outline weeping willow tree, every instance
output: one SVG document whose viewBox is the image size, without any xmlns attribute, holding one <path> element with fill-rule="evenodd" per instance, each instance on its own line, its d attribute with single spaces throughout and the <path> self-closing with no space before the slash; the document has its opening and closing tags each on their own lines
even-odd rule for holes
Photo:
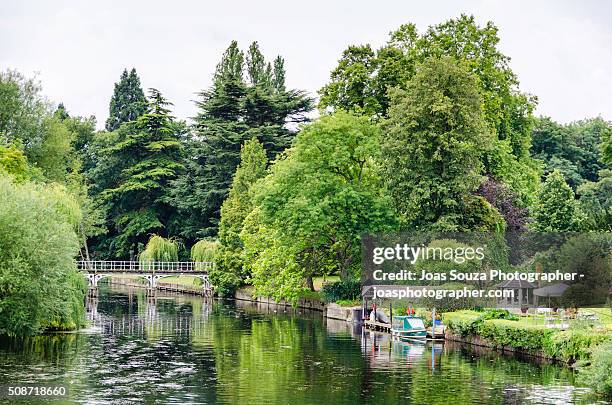
<svg viewBox="0 0 612 405">
<path fill-rule="evenodd" d="M 218 241 L 214 240 L 208 240 L 204 239 L 206 240 L 201 240 L 194 244 L 191 249 L 191 260 L 197 263 L 206 262 L 213 262 L 216 251 L 217 252 L 220 245 Z M 204 265 L 196 265 L 196 270 L 204 270 Z"/>
<path fill-rule="evenodd" d="M 79 250 L 79 241 L 76 230 L 82 214 L 74 198 L 63 186 L 37 184 L 29 182 L 18 183 L 10 176 L 0 173 L 0 289 L 0 335 L 24 336 L 36 334 L 44 330 L 60 330 L 77 328 L 83 324 L 84 314 L 83 301 L 87 287 L 83 275 L 77 271 L 75 257 Z"/>
<path fill-rule="evenodd" d="M 191 259 L 195 262 L 212 262 L 214 257 L 215 253 L 219 246 L 219 242 L 211 240 L 201 240 L 192 246 L 191 251 Z"/>
<path fill-rule="evenodd" d="M 174 262 L 178 261 L 178 256 L 179 244 L 175 239 L 162 237 L 154 234 L 150 238 L 144 250 L 139 254 L 139 260 L 141 263 L 152 262 Z"/>
</svg>

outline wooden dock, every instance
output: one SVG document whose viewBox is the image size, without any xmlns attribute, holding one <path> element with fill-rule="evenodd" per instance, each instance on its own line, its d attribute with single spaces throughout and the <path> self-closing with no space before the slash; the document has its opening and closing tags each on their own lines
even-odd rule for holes
<svg viewBox="0 0 612 405">
<path fill-rule="evenodd" d="M 366 320 L 364 321 L 364 325 L 367 329 L 374 330 L 389 333 L 391 332 L 391 324 L 379 322 L 377 321 Z"/>
</svg>

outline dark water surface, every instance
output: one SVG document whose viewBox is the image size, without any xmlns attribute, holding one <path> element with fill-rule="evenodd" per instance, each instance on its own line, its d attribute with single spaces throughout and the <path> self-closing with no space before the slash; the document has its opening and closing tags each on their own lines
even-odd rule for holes
<svg viewBox="0 0 612 405">
<path fill-rule="evenodd" d="M 292 313 L 281 308 L 248 303 L 211 301 L 198 297 L 157 292 L 155 297 L 147 296 L 144 291 L 126 287 L 102 286 L 97 298 L 88 300 L 88 315 L 94 326 L 83 332 L 38 337 L 23 341 L 0 341 L 0 384 L 60 384 L 69 387 L 69 398 L 52 403 L 118 403 L 202 404 L 207 403 L 255 404 L 357 404 L 362 403 L 451 404 L 592 403 L 588 388 L 574 387 L 574 375 L 568 368 L 528 361 L 451 344 L 409 344 L 391 341 L 386 335 L 372 334 L 341 321 L 325 320 L 320 313 Z"/>
</svg>

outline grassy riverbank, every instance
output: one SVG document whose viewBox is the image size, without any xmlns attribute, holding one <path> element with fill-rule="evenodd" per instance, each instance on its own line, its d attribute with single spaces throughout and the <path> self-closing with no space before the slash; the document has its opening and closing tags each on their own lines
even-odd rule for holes
<svg viewBox="0 0 612 405">
<path fill-rule="evenodd" d="M 493 347 L 519 351 L 542 356 L 562 361 L 571 364 L 579 360 L 588 360 L 591 348 L 612 339 L 612 323 L 602 317 L 596 321 L 570 320 L 565 330 L 548 327 L 543 316 L 531 316 L 519 317 L 515 320 L 505 319 L 485 319 L 484 312 L 463 310 L 443 314 L 443 321 L 453 334 L 466 338 L 480 337 L 484 342 Z M 593 310 L 605 316 L 610 310 L 604 307 Z"/>
</svg>

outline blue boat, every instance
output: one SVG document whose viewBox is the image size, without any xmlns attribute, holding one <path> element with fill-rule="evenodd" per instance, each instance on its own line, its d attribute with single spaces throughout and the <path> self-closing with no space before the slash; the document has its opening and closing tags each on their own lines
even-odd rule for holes
<svg viewBox="0 0 612 405">
<path fill-rule="evenodd" d="M 391 332 L 392 335 L 401 339 L 421 339 L 425 340 L 427 337 L 427 332 L 422 318 L 414 316 L 393 316 Z"/>
</svg>

